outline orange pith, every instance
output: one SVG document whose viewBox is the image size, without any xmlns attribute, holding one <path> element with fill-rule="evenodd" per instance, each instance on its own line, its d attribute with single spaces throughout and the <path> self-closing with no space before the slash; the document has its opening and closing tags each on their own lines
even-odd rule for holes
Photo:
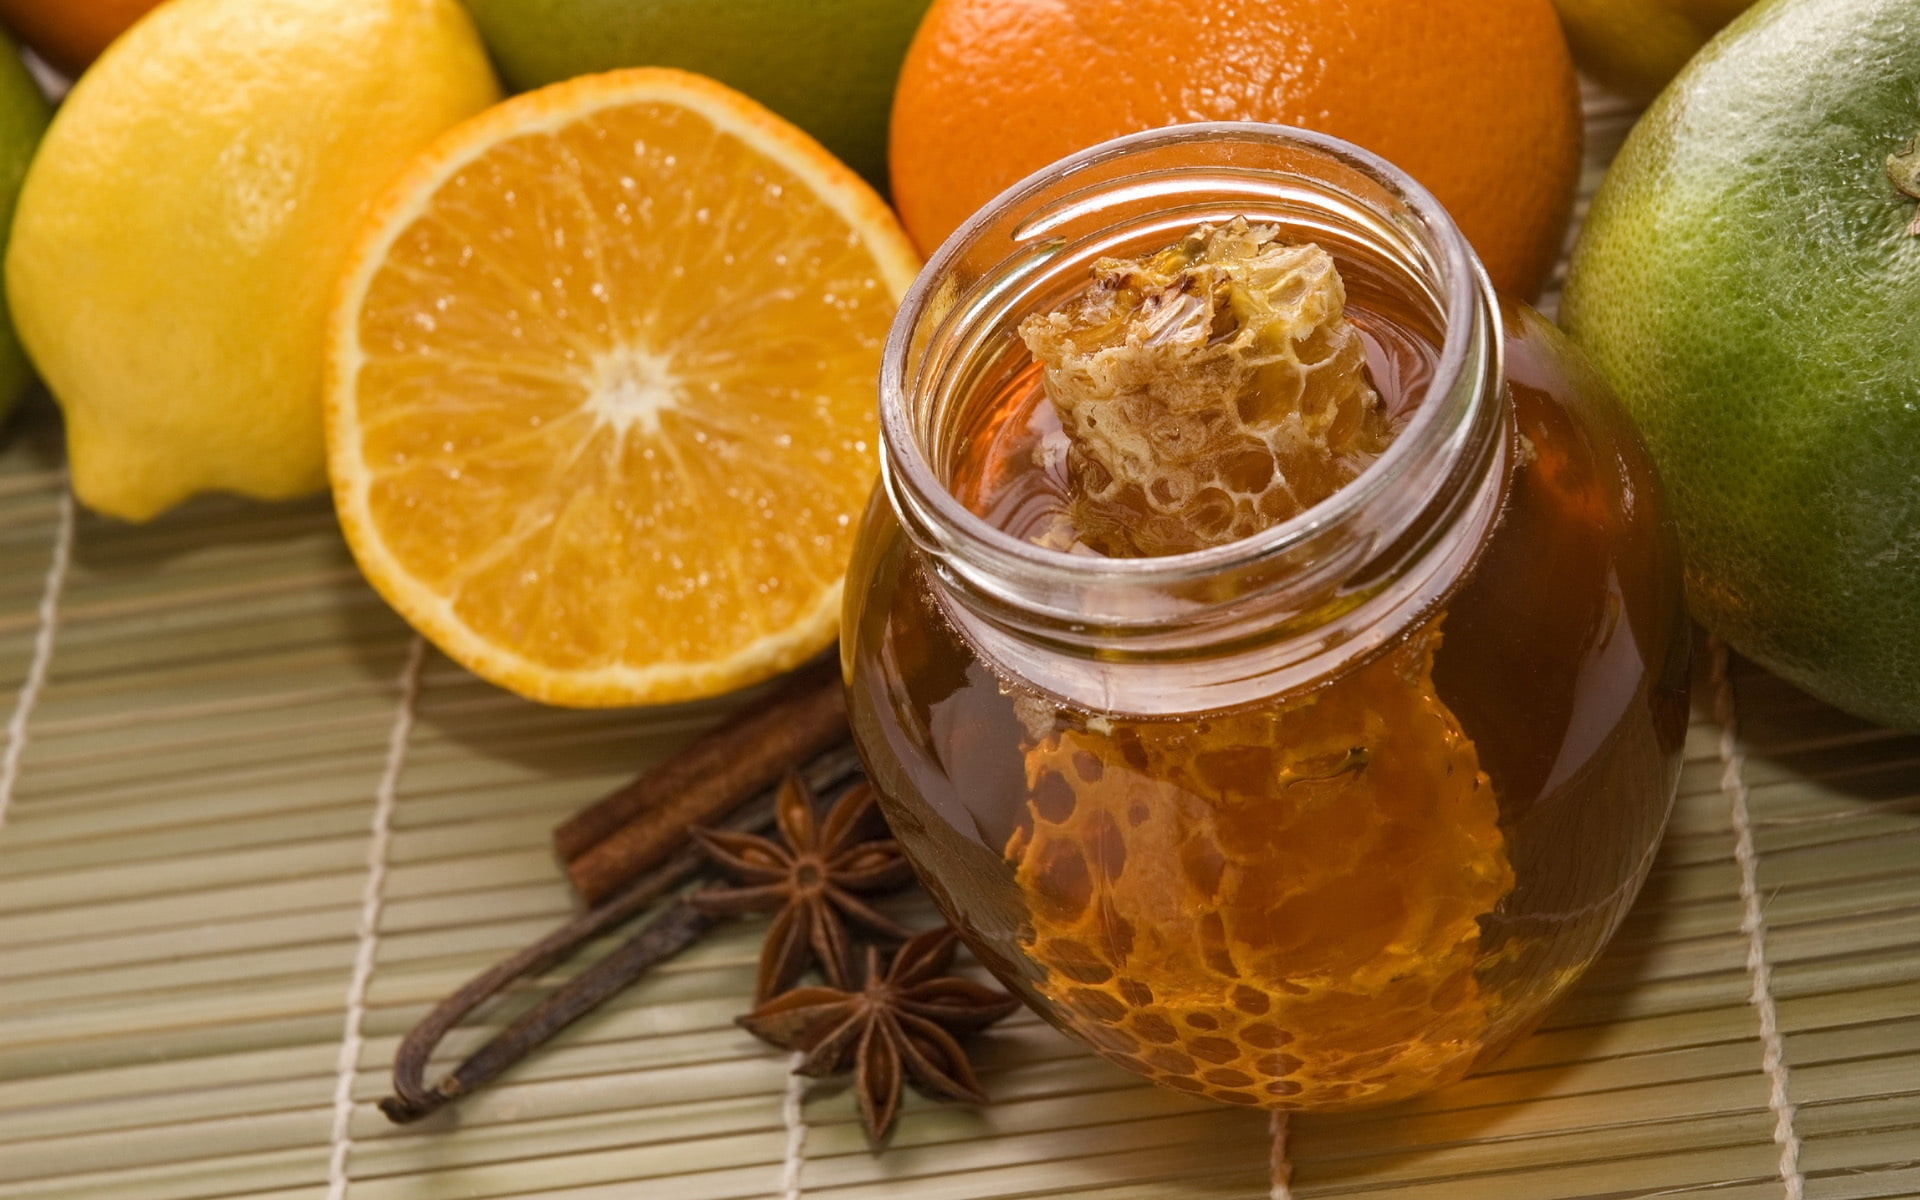
<svg viewBox="0 0 1920 1200">
<path fill-rule="evenodd" d="M 644 69 L 583 78 L 519 97 L 448 134 L 395 189 L 352 260 L 336 306 L 329 350 L 329 455 L 341 517 L 362 568 L 393 604 L 451 655 L 496 682 L 552 703 L 611 704 L 662 701 L 726 691 L 804 660 L 834 638 L 845 559 L 878 462 L 873 382 L 887 325 L 916 264 L 891 215 L 862 183 L 801 133 L 729 89 L 683 72 Z"/>
</svg>

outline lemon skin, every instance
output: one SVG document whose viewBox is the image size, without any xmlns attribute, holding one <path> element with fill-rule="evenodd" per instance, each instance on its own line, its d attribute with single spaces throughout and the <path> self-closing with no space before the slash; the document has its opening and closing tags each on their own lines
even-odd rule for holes
<svg viewBox="0 0 1920 1200">
<path fill-rule="evenodd" d="M 1680 525 L 1690 604 L 1698 620 L 1738 649 L 1828 702 L 1888 724 L 1920 729 L 1920 238 L 1908 234 L 1916 203 L 1890 182 L 1886 160 L 1920 134 L 1920 11 L 1908 0 L 1769 0 L 1729 27 L 1686 69 L 1636 127 L 1600 190 L 1574 254 L 1562 308 L 1563 323 L 1629 405 L 1658 463 Z"/>
<path fill-rule="evenodd" d="M 79 499 L 101 513 L 141 522 L 207 489 L 280 499 L 320 490 L 326 483 L 320 397 L 325 312 L 340 264 L 373 197 L 417 150 L 443 130 L 493 102 L 499 91 L 476 33 L 454 0 L 171 0 L 115 42 L 78 83 L 53 120 L 21 192 L 6 263 L 6 291 L 23 345 L 66 416 L 72 482 Z"/>
</svg>

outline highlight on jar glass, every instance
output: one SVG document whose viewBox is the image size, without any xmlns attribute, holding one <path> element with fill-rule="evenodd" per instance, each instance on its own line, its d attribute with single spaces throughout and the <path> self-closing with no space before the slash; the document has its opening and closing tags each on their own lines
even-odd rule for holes
<svg viewBox="0 0 1920 1200">
<path fill-rule="evenodd" d="M 1465 241 L 1434 199 L 1395 167 L 1339 140 L 1275 126 L 1218 123 L 1155 131 L 1100 145 L 1032 177 L 995 200 L 935 253 L 895 320 L 881 375 L 883 471 L 849 574 L 843 655 L 855 738 L 891 824 L 931 893 L 983 962 L 1048 1020 L 1123 1066 L 1169 1087 L 1239 1105 L 1339 1109 L 1389 1102 L 1455 1081 L 1521 1036 L 1599 953 L 1646 877 L 1675 792 L 1685 720 L 1689 640 L 1676 554 L 1653 470 L 1617 403 L 1572 347 L 1536 312 L 1497 300 Z"/>
</svg>

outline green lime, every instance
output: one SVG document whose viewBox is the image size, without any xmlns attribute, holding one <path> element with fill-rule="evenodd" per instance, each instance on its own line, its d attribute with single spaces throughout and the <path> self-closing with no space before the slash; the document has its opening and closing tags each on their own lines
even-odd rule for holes
<svg viewBox="0 0 1920 1200">
<path fill-rule="evenodd" d="M 1911 229 L 1917 202 L 1893 183 L 1888 163 L 1920 134 L 1920 8 L 1910 0 L 1771 0 L 1750 11 L 1709 44 L 1640 121 L 1602 186 L 1574 254 L 1562 310 L 1564 324 L 1621 394 L 1641 426 L 1672 499 L 1687 560 L 1688 596 L 1697 619 L 1738 649 L 1827 701 L 1882 722 L 1920 728 L 1920 239 Z"/>
<path fill-rule="evenodd" d="M 36 147 L 49 122 L 51 109 L 22 63 L 16 45 L 0 31 L 0 258 L 3 258 L 17 195 Z M 3 305 L 0 301 L 0 420 L 4 420 L 32 379 L 32 372 Z"/>
<path fill-rule="evenodd" d="M 707 75 L 746 93 L 798 125 L 871 182 L 884 189 L 888 112 L 903 56 L 929 0 L 465 0 L 505 80 L 515 89 L 531 88 L 579 75 L 632 66 L 671 66 Z"/>
</svg>

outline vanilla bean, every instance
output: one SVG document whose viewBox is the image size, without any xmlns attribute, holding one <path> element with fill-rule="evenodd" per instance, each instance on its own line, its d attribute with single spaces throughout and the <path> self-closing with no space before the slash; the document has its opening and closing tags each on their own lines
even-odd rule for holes
<svg viewBox="0 0 1920 1200">
<path fill-rule="evenodd" d="M 660 866 L 630 880 L 603 904 L 577 915 L 537 941 L 473 978 L 433 1009 L 404 1038 L 395 1056 L 393 1079 L 395 1095 L 381 1100 L 380 1109 L 395 1123 L 416 1121 L 497 1076 L 574 1020 L 698 937 L 706 929 L 683 916 L 668 918 L 688 904 L 677 901 L 621 948 L 522 1016 L 431 1088 L 424 1076 L 433 1051 L 459 1022 L 517 980 L 549 969 L 595 937 L 631 919 L 711 865 L 700 848 L 689 844 Z M 815 794 L 829 794 L 859 771 L 859 762 L 848 745 L 815 756 L 802 775 Z M 774 823 L 775 791 L 764 790 L 722 822 L 721 827 L 738 833 L 764 830 Z"/>
<path fill-rule="evenodd" d="M 403 1124 L 417 1120 L 489 1083 L 533 1049 L 619 992 L 659 962 L 684 949 L 721 918 L 699 911 L 683 898 L 669 906 L 620 947 L 510 1024 L 430 1089 L 400 1086 L 400 1064 L 396 1061 L 396 1095 L 382 1100 L 379 1107 L 392 1122 Z"/>
<path fill-rule="evenodd" d="M 628 784 L 572 816 L 554 829 L 554 847 L 562 862 L 570 864 L 599 849 L 632 822 L 667 807 L 677 811 L 699 806 L 679 799 L 689 793 L 707 791 L 747 795 L 769 785 L 845 735 L 844 707 L 837 661 L 832 659 L 804 668 L 765 700 L 750 704 Z M 705 823 L 699 818 L 681 825 Z"/>
</svg>

